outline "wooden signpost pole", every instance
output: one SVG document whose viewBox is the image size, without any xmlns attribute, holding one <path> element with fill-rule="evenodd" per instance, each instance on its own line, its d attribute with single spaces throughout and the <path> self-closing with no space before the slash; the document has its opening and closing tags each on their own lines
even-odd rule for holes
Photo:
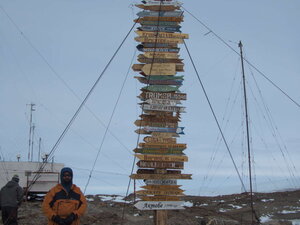
<svg viewBox="0 0 300 225">
<path fill-rule="evenodd" d="M 167 225 L 167 210 L 155 210 L 154 213 L 154 224 L 157 225 Z"/>
</svg>

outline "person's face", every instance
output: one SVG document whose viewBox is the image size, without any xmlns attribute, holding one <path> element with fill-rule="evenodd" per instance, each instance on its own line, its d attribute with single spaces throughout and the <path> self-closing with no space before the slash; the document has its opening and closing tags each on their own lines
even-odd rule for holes
<svg viewBox="0 0 300 225">
<path fill-rule="evenodd" d="M 64 172 L 63 174 L 63 178 L 62 176 L 64 182 L 67 183 L 71 182 L 72 178 L 70 173 L 68 172 Z"/>
</svg>

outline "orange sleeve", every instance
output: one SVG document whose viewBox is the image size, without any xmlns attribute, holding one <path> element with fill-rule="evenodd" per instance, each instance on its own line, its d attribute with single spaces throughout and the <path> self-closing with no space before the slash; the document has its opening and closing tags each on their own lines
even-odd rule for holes
<svg viewBox="0 0 300 225">
<path fill-rule="evenodd" d="M 51 219 L 55 214 L 56 216 L 56 214 L 50 206 L 50 202 L 52 201 L 55 194 L 55 187 L 53 188 L 48 192 L 44 198 L 42 205 L 42 209 L 44 213 L 49 220 L 51 220 Z"/>
<path fill-rule="evenodd" d="M 81 191 L 80 188 L 77 187 L 76 190 L 77 193 L 80 194 L 80 199 L 81 203 L 80 207 L 76 210 L 74 211 L 74 215 L 75 214 L 79 217 L 81 217 L 85 212 L 87 208 L 87 203 L 86 199 L 84 195 Z"/>
</svg>

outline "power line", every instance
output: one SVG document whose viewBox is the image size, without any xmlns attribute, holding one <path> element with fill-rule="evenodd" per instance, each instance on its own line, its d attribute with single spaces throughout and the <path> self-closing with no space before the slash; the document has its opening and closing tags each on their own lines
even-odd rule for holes
<svg viewBox="0 0 300 225">
<path fill-rule="evenodd" d="M 295 100 L 282 89 L 277 85 L 261 71 L 254 65 L 248 60 L 245 58 L 244 57 L 244 61 L 249 65 L 261 75 L 270 83 L 276 88 L 299 108 L 300 108 L 300 103 L 299 103 Z M 234 52 L 238 55 L 240 56 L 240 53 L 237 51 L 222 38 L 216 33 L 211 29 L 203 22 L 182 6 L 183 9 L 195 19 L 203 26 L 209 31 L 209 32 L 204 35 L 211 33 L 224 44 Z"/>
</svg>

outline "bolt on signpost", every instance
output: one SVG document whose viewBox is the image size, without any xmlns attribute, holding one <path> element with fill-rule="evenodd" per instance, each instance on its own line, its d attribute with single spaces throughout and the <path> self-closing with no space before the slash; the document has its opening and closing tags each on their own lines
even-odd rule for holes
<svg viewBox="0 0 300 225">
<path fill-rule="evenodd" d="M 183 43 L 184 39 L 188 39 L 189 35 L 181 33 L 180 28 L 180 24 L 183 20 L 183 13 L 180 9 L 182 3 L 174 0 L 146 0 L 142 3 L 135 6 L 144 10 L 137 13 L 138 18 L 133 21 L 140 24 L 136 33 L 135 40 L 140 43 L 136 47 L 141 53 L 138 58 L 139 63 L 132 66 L 133 71 L 139 72 L 140 76 L 134 76 L 140 83 L 145 85 L 141 88 L 141 93 L 138 97 L 141 101 L 142 115 L 134 123 L 138 128 L 135 132 L 141 135 L 146 135 L 134 150 L 135 155 L 138 159 L 137 165 L 139 168 L 136 173 L 131 175 L 131 179 L 142 179 L 145 184 L 142 189 L 134 192 L 143 200 L 136 203 L 135 207 L 140 210 L 154 210 L 154 221 L 155 225 L 167 225 L 167 210 L 175 210 L 184 209 L 181 199 L 184 191 L 176 181 L 180 179 L 191 179 L 191 174 L 182 174 L 181 171 L 184 167 L 184 163 L 188 161 L 188 157 L 184 153 L 187 147 L 185 143 L 177 143 L 177 138 L 184 133 L 184 127 L 178 126 L 181 119 L 181 113 L 185 113 L 185 108 L 181 105 L 186 99 L 186 94 L 179 91 L 185 76 L 176 74 L 183 72 L 184 65 L 178 54 L 180 50 L 179 45 Z"/>
</svg>

